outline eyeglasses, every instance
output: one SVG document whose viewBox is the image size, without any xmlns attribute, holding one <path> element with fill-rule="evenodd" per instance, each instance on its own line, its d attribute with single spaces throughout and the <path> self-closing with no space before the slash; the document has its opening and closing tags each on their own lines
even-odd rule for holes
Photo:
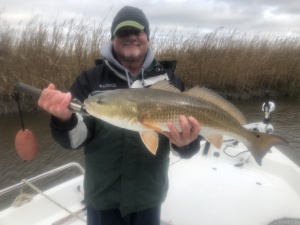
<svg viewBox="0 0 300 225">
<path fill-rule="evenodd" d="M 125 29 L 123 30 L 117 31 L 116 34 L 117 37 L 124 37 L 132 35 L 132 34 L 137 36 L 143 32 L 143 30 L 133 29 Z"/>
</svg>

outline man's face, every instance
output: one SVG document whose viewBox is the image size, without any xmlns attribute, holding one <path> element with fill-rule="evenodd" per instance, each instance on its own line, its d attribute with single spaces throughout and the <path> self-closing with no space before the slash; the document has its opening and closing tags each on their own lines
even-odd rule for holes
<svg viewBox="0 0 300 225">
<path fill-rule="evenodd" d="M 124 27 L 117 31 L 112 41 L 114 48 L 115 53 L 120 60 L 122 61 L 126 61 L 130 62 L 133 61 L 144 60 L 149 45 L 149 41 L 147 39 L 147 35 L 143 30 L 139 30 L 135 28 L 131 27 Z"/>
</svg>

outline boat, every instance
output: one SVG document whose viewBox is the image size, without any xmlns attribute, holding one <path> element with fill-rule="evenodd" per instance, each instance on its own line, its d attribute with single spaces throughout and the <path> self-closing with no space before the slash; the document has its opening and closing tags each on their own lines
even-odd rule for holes
<svg viewBox="0 0 300 225">
<path fill-rule="evenodd" d="M 172 151 L 170 155 L 169 180 L 169 191 L 166 201 L 162 204 L 161 219 L 161 225 L 267 225 L 300 224 L 300 168 L 277 148 L 273 147 L 265 157 L 261 167 L 257 164 L 243 143 L 229 137 L 224 137 L 222 148 L 217 149 L 204 140 L 200 141 L 200 151 L 190 159 L 182 159 Z M 72 162 L 31 178 L 24 179 L 19 183 L 4 189 L 0 191 L 0 199 L 6 194 L 26 186 L 34 191 L 37 195 L 29 195 L 25 193 L 17 193 L 12 204 L 0 210 L 0 225 L 42 225 L 46 224 L 59 225 L 65 224 L 74 225 L 86 224 L 86 209 L 83 194 L 83 186 L 84 168 L 79 164 Z M 265 119 L 261 122 L 248 124 L 244 126 L 250 130 L 272 133 L 274 129 L 270 122 L 270 113 L 275 109 L 275 104 L 266 100 L 262 108 L 265 114 Z M 70 169 L 80 171 L 77 175 L 43 191 L 34 182 L 45 179 L 51 176 L 58 176 L 62 171 Z"/>
</svg>

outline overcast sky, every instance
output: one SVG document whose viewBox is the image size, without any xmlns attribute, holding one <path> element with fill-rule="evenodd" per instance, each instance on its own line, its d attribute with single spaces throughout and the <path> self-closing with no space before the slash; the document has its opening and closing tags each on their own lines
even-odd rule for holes
<svg viewBox="0 0 300 225">
<path fill-rule="evenodd" d="M 37 15 L 42 19 L 48 21 L 78 18 L 83 16 L 99 22 L 105 20 L 105 26 L 110 27 L 112 19 L 119 9 L 125 5 L 130 5 L 138 7 L 142 9 L 146 15 L 150 23 L 150 29 L 157 27 L 161 29 L 170 28 L 177 28 L 184 31 L 212 31 L 222 27 L 224 29 L 235 29 L 244 33 L 263 33 L 300 35 L 300 4 L 299 0 L 150 0 L 146 1 L 128 0 L 108 0 L 104 1 L 98 0 L 30 0 L 26 1 L 16 0 L 0 0 L 0 10 L 2 18 L 10 23 L 15 24 L 20 21 L 25 22 Z"/>
</svg>

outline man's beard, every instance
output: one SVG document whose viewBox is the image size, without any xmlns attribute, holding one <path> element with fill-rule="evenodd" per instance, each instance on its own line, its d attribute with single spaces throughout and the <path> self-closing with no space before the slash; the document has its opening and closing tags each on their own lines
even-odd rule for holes
<svg viewBox="0 0 300 225">
<path fill-rule="evenodd" d="M 122 55 L 123 58 L 127 61 L 135 61 L 139 59 L 140 57 L 140 53 L 141 53 L 140 49 L 134 49 L 132 50 L 125 50 Z"/>
</svg>

